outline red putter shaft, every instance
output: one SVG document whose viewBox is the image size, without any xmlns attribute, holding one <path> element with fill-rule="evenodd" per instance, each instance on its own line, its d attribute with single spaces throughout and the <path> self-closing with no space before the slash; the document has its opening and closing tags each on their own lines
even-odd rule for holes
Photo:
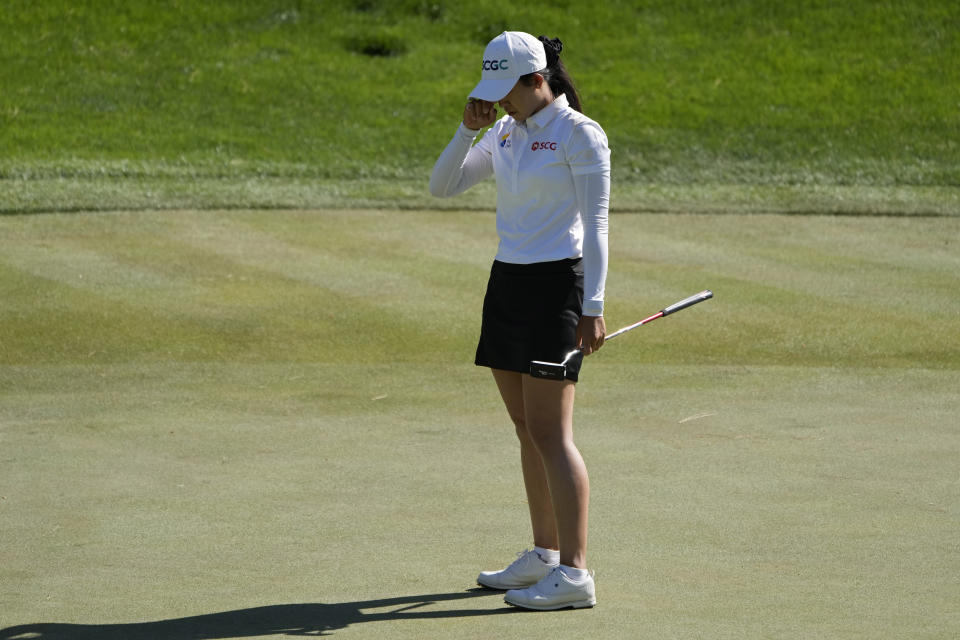
<svg viewBox="0 0 960 640">
<path fill-rule="evenodd" d="M 714 294 L 709 290 L 704 290 L 672 305 L 651 316 L 640 321 L 620 329 L 605 337 L 605 341 L 609 340 L 623 333 L 631 330 L 644 324 L 665 316 L 711 298 Z"/>
<path fill-rule="evenodd" d="M 660 318 L 665 314 L 661 310 L 660 312 L 631 325 L 622 328 L 606 336 L 604 340 L 607 341 L 625 332 L 640 326 L 651 321 Z"/>
<path fill-rule="evenodd" d="M 609 341 L 619 335 L 642 325 L 713 297 L 712 291 L 705 290 L 678 302 L 664 309 L 659 312 L 640 321 L 622 328 L 605 337 L 605 341 Z M 541 361 L 531 361 L 530 366 L 530 375 L 534 377 L 558 380 L 562 380 L 565 376 L 566 365 L 573 356 L 582 350 L 582 347 L 578 347 L 567 354 L 561 362 L 556 363 Z"/>
</svg>

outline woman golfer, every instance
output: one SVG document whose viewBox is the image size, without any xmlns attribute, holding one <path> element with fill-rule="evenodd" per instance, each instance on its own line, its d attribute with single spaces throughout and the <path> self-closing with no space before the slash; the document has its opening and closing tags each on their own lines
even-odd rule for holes
<svg viewBox="0 0 960 640">
<path fill-rule="evenodd" d="M 506 591 L 505 601 L 520 607 L 543 610 L 593 606 L 596 602 L 593 576 L 586 564 L 589 482 L 586 468 L 572 437 L 574 394 L 583 355 L 576 356 L 566 367 L 566 379 L 559 381 L 530 377 L 531 360 L 557 362 L 580 345 L 584 355 L 599 349 L 604 341 L 603 299 L 607 265 L 607 237 L 610 170 L 608 142 L 601 126 L 580 113 L 580 100 L 560 57 L 562 42 L 519 32 L 505 32 L 493 39 L 484 50 L 481 81 L 470 94 L 458 131 L 436 162 L 430 181 L 431 194 L 442 198 L 459 194 L 493 173 L 498 189 L 496 225 L 500 241 L 485 295 L 476 364 L 490 368 L 520 441 L 521 463 L 532 523 L 534 550 L 523 552 L 505 570 L 479 573 L 478 584 Z M 493 125 L 477 144 L 471 145 L 482 128 Z M 499 120 L 495 102 L 507 113 Z"/>
</svg>

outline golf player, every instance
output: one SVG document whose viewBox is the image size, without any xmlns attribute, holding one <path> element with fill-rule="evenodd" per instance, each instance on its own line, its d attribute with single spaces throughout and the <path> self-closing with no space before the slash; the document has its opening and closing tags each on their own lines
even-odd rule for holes
<svg viewBox="0 0 960 640">
<path fill-rule="evenodd" d="M 519 440 L 521 464 L 532 525 L 533 545 L 504 570 L 479 573 L 478 583 L 489 588 L 506 590 L 505 600 L 514 606 L 541 610 L 588 607 L 596 604 L 594 579 L 586 564 L 589 482 L 585 464 L 573 440 L 573 414 L 575 387 L 583 357 L 602 347 L 605 335 L 603 308 L 606 271 L 610 166 L 607 136 L 598 124 L 581 113 L 579 96 L 559 56 L 562 42 L 519 32 L 504 32 L 488 43 L 483 56 L 481 80 L 469 95 L 458 130 L 437 161 L 429 184 L 433 196 L 452 197 L 494 174 L 498 193 L 496 222 L 499 244 L 484 300 L 476 364 L 490 368 Z M 559 362 L 567 352 L 582 346 L 582 353 L 568 363 L 563 381 L 530 377 L 531 360 Z M 491 127 L 474 146 L 481 128 Z M 498 120 L 497 105 L 506 113 Z"/>
</svg>

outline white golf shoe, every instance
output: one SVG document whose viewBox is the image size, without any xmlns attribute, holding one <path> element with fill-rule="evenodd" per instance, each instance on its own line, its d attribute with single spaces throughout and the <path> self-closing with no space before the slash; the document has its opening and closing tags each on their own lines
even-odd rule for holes
<svg viewBox="0 0 960 640">
<path fill-rule="evenodd" d="M 554 610 L 568 608 L 579 608 L 592 607 L 596 604 L 595 585 L 592 573 L 580 582 L 573 582 L 559 567 L 555 567 L 549 574 L 534 585 L 524 589 L 508 590 L 505 595 L 505 602 L 518 607 L 536 610 Z"/>
<path fill-rule="evenodd" d="M 535 584 L 550 573 L 558 565 L 545 563 L 534 550 L 528 550 L 517 554 L 518 558 L 504 570 L 492 572 L 485 571 L 480 573 L 477 579 L 479 585 L 494 589 L 504 590 L 524 588 Z"/>
</svg>

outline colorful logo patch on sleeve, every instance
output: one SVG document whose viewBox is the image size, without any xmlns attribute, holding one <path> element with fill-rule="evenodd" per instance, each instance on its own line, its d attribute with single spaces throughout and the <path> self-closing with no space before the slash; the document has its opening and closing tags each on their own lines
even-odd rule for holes
<svg viewBox="0 0 960 640">
<path fill-rule="evenodd" d="M 500 139 L 499 146 L 502 148 L 510 148 L 512 142 L 508 139 L 512 132 L 505 133 Z"/>
</svg>

